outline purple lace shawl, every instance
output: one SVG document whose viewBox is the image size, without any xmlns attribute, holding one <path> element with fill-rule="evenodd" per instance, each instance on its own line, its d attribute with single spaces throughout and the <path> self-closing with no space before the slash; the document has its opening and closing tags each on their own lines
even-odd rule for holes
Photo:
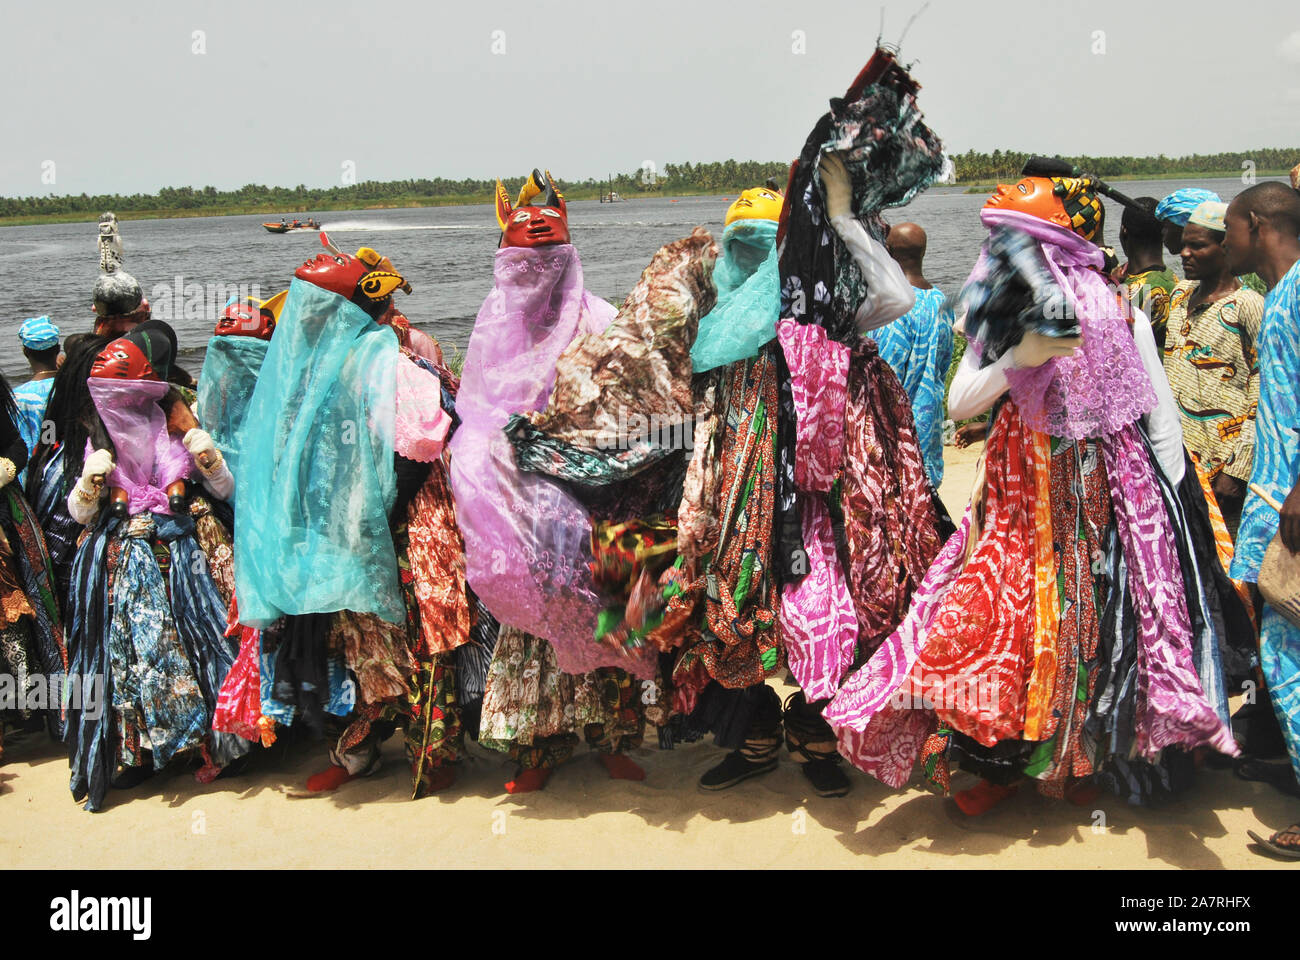
<svg viewBox="0 0 1300 960">
<path fill-rule="evenodd" d="M 1098 271 L 1105 259 L 1099 248 L 1074 233 L 1025 213 L 984 209 L 980 221 L 987 227 L 1001 226 L 1020 230 L 1037 239 L 1049 268 L 1065 295 L 1064 309 L 1075 311 L 1083 333 L 1083 345 L 1073 357 L 1052 359 L 1038 368 L 1008 370 L 1009 391 L 1027 425 L 1038 432 L 1069 439 L 1099 438 L 1110 435 L 1154 409 L 1158 400 L 1135 348 L 1125 313 L 1125 304 Z M 968 283 L 983 276 L 986 254 L 983 250 Z"/>
<path fill-rule="evenodd" d="M 599 601 L 592 584 L 589 517 L 580 503 L 551 479 L 519 470 L 503 428 L 511 414 L 538 411 L 546 406 L 555 380 L 557 358 L 579 334 L 600 334 L 615 317 L 616 308 L 584 291 L 581 265 L 575 247 L 566 244 L 536 248 L 502 248 L 494 256 L 495 285 L 479 312 L 468 348 L 456 405 L 462 423 L 451 439 L 451 480 L 458 522 L 465 540 L 468 584 L 500 623 L 545 638 L 553 644 L 561 671 L 581 674 L 601 666 L 619 666 L 645 678 L 653 675 L 652 659 L 634 660 L 593 640 Z"/>
<path fill-rule="evenodd" d="M 165 413 L 158 403 L 171 388 L 167 382 L 89 378 L 88 388 L 99 415 L 114 445 L 115 468 L 107 479 L 107 485 L 124 489 L 129 496 L 128 511 L 132 516 L 147 511 L 171 515 L 165 487 L 178 480 L 198 475 L 192 459 L 179 437 L 168 433 Z"/>
</svg>

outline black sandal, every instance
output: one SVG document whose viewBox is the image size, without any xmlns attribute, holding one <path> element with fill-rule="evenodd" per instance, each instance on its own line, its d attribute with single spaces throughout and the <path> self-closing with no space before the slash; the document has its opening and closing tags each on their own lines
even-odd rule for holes
<svg viewBox="0 0 1300 960">
<path fill-rule="evenodd" d="M 792 703 L 798 698 L 802 702 L 802 694 L 796 693 L 787 698 L 783 717 L 786 749 L 798 758 L 801 771 L 811 784 L 817 796 L 825 798 L 838 798 L 846 796 L 850 792 L 851 782 L 840 766 L 842 759 L 836 750 L 832 732 L 820 714 L 809 716 L 805 710 L 792 709 Z"/>
<path fill-rule="evenodd" d="M 750 778 L 772 772 L 778 766 L 779 738 L 761 739 L 747 739 L 742 747 L 726 755 L 723 761 L 703 774 L 698 782 L 699 788 L 710 791 L 720 791 L 731 787 Z"/>
<path fill-rule="evenodd" d="M 1284 830 L 1274 833 L 1269 839 L 1265 840 L 1251 830 L 1246 832 L 1256 844 L 1279 858 L 1291 860 L 1300 860 L 1300 822 L 1290 826 Z M 1279 843 L 1280 838 L 1287 835 L 1295 837 L 1297 842 L 1290 844 Z"/>
<path fill-rule="evenodd" d="M 1233 772 L 1239 778 L 1247 781 L 1268 783 L 1290 797 L 1300 797 L 1300 785 L 1296 780 L 1290 763 L 1271 763 L 1249 757 L 1236 759 L 1233 765 Z"/>
</svg>

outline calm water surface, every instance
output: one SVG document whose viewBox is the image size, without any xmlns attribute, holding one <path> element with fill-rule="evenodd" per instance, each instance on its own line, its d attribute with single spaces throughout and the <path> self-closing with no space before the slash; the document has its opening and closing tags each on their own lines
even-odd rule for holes
<svg viewBox="0 0 1300 960">
<path fill-rule="evenodd" d="M 499 235 L 491 205 L 325 213 L 319 216 L 334 242 L 349 252 L 368 245 L 389 256 L 415 287 L 411 296 L 396 294 L 399 306 L 414 324 L 444 342 L 465 348 L 474 318 L 492 283 L 492 259 Z M 157 307 L 161 289 L 172 292 L 187 285 L 256 285 L 264 298 L 287 286 L 295 267 L 321 250 L 315 231 L 270 235 L 259 224 L 280 218 L 260 215 L 123 222 L 120 226 L 127 268 Z M 15 335 L 23 318 L 48 313 L 66 335 L 91 329 L 91 292 L 98 270 L 95 223 L 0 227 L 0 368 L 13 384 L 26 379 L 28 371 Z M 582 257 L 586 286 L 595 294 L 617 302 L 628 293 L 657 249 L 702 224 L 720 238 L 728 198 L 639 199 L 614 205 L 578 200 L 569 205 L 571 233 Z M 947 292 L 955 295 L 973 265 L 984 235 L 977 216 L 986 196 L 966 194 L 963 188 L 936 187 L 886 217 L 893 222 L 916 221 L 929 232 L 928 279 Z M 183 300 L 167 318 L 177 330 L 183 364 L 197 377 L 215 317 L 182 316 Z M 1238 179 L 1203 181 L 1136 181 L 1117 185 L 1128 194 L 1161 197 L 1182 186 L 1204 186 L 1229 199 L 1245 188 Z M 1120 208 L 1107 200 L 1107 241 L 1116 242 Z"/>
</svg>

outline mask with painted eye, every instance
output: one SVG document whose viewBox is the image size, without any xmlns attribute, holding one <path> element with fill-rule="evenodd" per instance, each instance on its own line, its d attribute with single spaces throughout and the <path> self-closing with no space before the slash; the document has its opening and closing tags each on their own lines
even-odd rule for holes
<svg viewBox="0 0 1300 960">
<path fill-rule="evenodd" d="M 360 253 L 373 255 L 373 264 L 359 257 L 345 254 L 332 244 L 323 230 L 319 236 L 327 251 L 306 262 L 294 272 L 295 277 L 340 295 L 361 307 L 372 317 L 381 315 L 390 304 L 393 291 L 399 289 L 410 290 L 410 286 L 385 257 L 380 257 L 368 248 L 362 248 Z"/>
<path fill-rule="evenodd" d="M 567 205 L 548 171 L 545 175 L 535 169 L 524 185 L 515 203 L 511 203 L 503 184 L 498 179 L 496 193 L 496 214 L 502 233 L 501 247 L 537 247 L 571 242 L 567 219 Z M 540 197 L 540 203 L 532 203 Z"/>
<path fill-rule="evenodd" d="M 733 222 L 740 219 L 779 220 L 784 198 L 779 192 L 763 187 L 744 190 L 738 199 L 731 204 L 727 211 L 723 226 L 728 226 Z"/>
<path fill-rule="evenodd" d="M 251 297 L 233 300 L 227 305 L 213 332 L 218 336 L 247 336 L 269 341 L 275 329 L 279 308 L 287 295 L 287 291 L 283 291 L 268 301 L 260 301 Z"/>
</svg>

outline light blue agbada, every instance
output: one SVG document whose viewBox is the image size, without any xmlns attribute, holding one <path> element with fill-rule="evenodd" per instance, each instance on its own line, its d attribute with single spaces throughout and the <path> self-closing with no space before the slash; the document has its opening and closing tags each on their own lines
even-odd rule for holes
<svg viewBox="0 0 1300 960">
<path fill-rule="evenodd" d="M 1252 481 L 1279 503 L 1283 501 L 1300 478 L 1300 326 L 1300 262 L 1296 262 L 1267 296 L 1258 347 L 1260 385 Z M 1300 628 L 1286 620 L 1279 612 L 1266 603 L 1261 620 L 1260 655 L 1262 672 L 1284 734 L 1293 770 L 1300 779 Z M 1279 514 L 1254 492 L 1247 493 L 1230 572 L 1234 578 L 1256 582 L 1264 553 L 1279 529 Z"/>
<path fill-rule="evenodd" d="M 714 309 L 700 319 L 696 339 L 691 351 L 693 371 L 699 373 L 754 356 L 762 346 L 774 338 L 780 303 L 776 236 L 778 224 L 771 220 L 739 219 L 729 225 L 723 233 L 722 254 L 716 262 L 713 275 L 718 297 Z"/>
<path fill-rule="evenodd" d="M 394 435 L 397 340 L 392 329 L 376 324 L 364 311 L 340 296 L 294 278 L 249 404 L 236 477 L 235 574 L 241 622 L 263 627 L 284 614 L 326 613 L 346 609 L 401 624 L 405 617 L 388 514 L 395 500 Z"/>
<path fill-rule="evenodd" d="M 914 288 L 916 295 L 915 305 L 908 314 L 872 332 L 881 356 L 894 371 L 911 401 L 917 435 L 929 481 L 937 490 L 942 484 L 944 467 L 942 443 L 942 430 L 945 413 L 945 386 L 953 350 L 953 315 L 944 295 L 938 288 L 924 289 Z"/>
</svg>

